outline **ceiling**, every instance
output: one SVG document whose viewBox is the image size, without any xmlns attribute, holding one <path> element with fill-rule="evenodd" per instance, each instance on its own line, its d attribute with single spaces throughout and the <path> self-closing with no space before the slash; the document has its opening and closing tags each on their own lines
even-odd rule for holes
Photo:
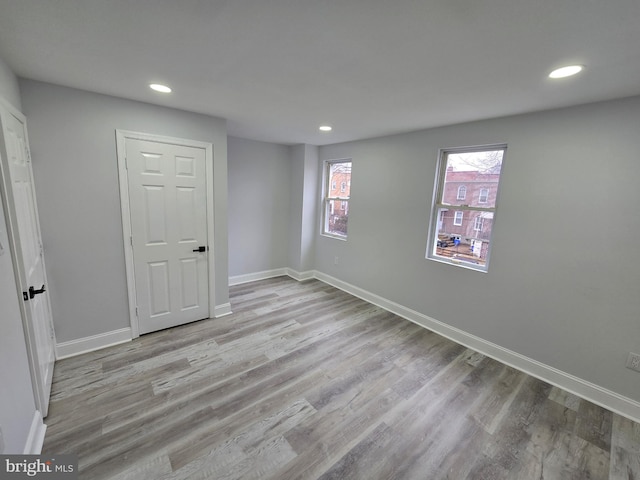
<svg viewBox="0 0 640 480">
<path fill-rule="evenodd" d="M 0 0 L 0 56 L 18 76 L 226 118 L 229 135 L 286 144 L 306 143 L 320 145 L 640 94 L 640 0 L 135 0 Z M 587 66 L 582 74 L 561 81 L 546 78 L 554 67 L 576 63 Z M 167 83 L 174 91 L 167 96 L 148 89 L 150 82 Z M 322 122 L 335 127 L 329 134 L 317 131 Z"/>
</svg>

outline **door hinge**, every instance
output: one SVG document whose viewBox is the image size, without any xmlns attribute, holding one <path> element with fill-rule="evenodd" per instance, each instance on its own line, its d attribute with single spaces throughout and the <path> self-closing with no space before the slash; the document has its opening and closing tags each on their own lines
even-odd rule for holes
<svg viewBox="0 0 640 480">
<path fill-rule="evenodd" d="M 133 248 L 133 239 L 131 235 L 130 237 L 130 243 Z"/>
<path fill-rule="evenodd" d="M 138 308 L 136 305 L 135 310 L 135 314 L 137 318 L 138 316 Z"/>
</svg>

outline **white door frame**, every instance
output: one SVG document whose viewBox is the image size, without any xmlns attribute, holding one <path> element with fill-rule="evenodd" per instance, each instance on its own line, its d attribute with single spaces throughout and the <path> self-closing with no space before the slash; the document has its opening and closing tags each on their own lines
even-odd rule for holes
<svg viewBox="0 0 640 480">
<path fill-rule="evenodd" d="M 126 160 L 126 139 L 133 139 L 205 149 L 205 157 L 207 230 L 209 249 L 207 257 L 208 261 L 209 311 L 209 318 L 213 318 L 215 306 L 215 292 L 214 215 L 213 148 L 212 143 L 138 132 L 116 129 L 117 158 L 119 178 L 123 233 L 123 238 L 128 295 L 129 311 L 132 338 L 139 337 L 139 323 L 136 310 L 136 294 L 135 285 L 130 206 Z"/>
<path fill-rule="evenodd" d="M 40 361 L 42 354 L 38 352 L 36 337 L 29 307 L 23 297 L 29 288 L 28 282 L 25 276 L 25 271 L 15 203 L 13 198 L 9 163 L 6 145 L 2 139 L 4 136 L 0 134 L 0 193 L 4 207 L 7 230 L 10 243 L 10 251 L 16 283 L 16 294 L 19 300 L 20 311 L 24 331 L 32 382 L 35 404 L 41 415 L 46 418 L 49 405 L 49 391 L 46 385 L 51 385 L 53 367 L 49 369 L 47 378 L 42 378 L 40 366 Z M 10 104 L 0 97 L 0 108 L 2 116 L 6 114 L 16 116 L 25 127 L 25 145 L 30 160 L 30 151 L 25 116 Z M 34 209 L 36 217 L 36 226 L 38 234 L 41 240 L 41 233 L 37 203 L 34 197 Z M 45 284 L 49 289 L 44 254 L 41 259 Z M 56 342 L 53 326 L 50 322 L 48 326 L 50 336 L 54 346 L 54 356 Z M 51 313 L 50 297 L 46 294 L 44 299 L 47 303 L 47 308 Z M 33 194 L 35 198 L 35 186 L 32 176 Z"/>
</svg>

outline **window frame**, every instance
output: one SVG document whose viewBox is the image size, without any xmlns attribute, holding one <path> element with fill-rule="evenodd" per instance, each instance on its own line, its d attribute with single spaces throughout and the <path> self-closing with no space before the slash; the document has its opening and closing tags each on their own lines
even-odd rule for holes
<svg viewBox="0 0 640 480">
<path fill-rule="evenodd" d="M 341 207 L 340 211 L 347 215 L 347 226 L 348 224 L 348 204 L 350 200 L 350 180 L 349 183 L 349 195 L 343 195 L 342 186 L 342 181 L 339 189 L 335 188 L 337 196 L 330 196 L 332 184 L 331 181 L 331 169 L 332 165 L 342 163 L 350 163 L 353 170 L 353 162 L 351 158 L 324 160 L 323 165 L 321 221 L 320 235 L 331 238 L 346 241 L 348 236 L 348 228 L 346 236 L 329 231 L 328 226 L 329 216 L 339 209 L 332 208 L 336 205 L 332 203 L 336 201 L 341 201 Z M 332 209 L 330 214 L 328 211 Z"/>
<path fill-rule="evenodd" d="M 474 218 L 474 225 L 473 227 L 474 231 L 483 231 L 484 225 L 484 218 L 479 215 Z"/>
<path fill-rule="evenodd" d="M 502 175 L 507 154 L 507 143 L 462 147 L 441 148 L 438 153 L 435 178 L 428 231 L 426 259 L 461 267 L 471 270 L 487 273 L 490 264 L 491 252 L 494 241 L 495 224 L 497 216 L 499 197 L 501 187 Z M 502 150 L 502 159 L 500 173 L 500 178 L 497 185 L 496 198 L 493 207 L 471 206 L 466 204 L 458 205 L 450 205 L 443 202 L 444 189 L 448 158 L 449 154 L 471 153 Z M 438 212 L 444 209 L 453 209 L 459 211 L 466 212 L 489 212 L 493 214 L 491 234 L 489 238 L 485 264 L 475 264 L 458 259 L 445 257 L 437 254 L 438 228 Z"/>
<path fill-rule="evenodd" d="M 460 185 L 457 190 L 456 200 L 464 200 L 466 199 L 466 195 L 467 189 L 466 185 Z"/>
<path fill-rule="evenodd" d="M 462 210 L 455 210 L 454 213 L 453 225 L 456 226 L 462 226 L 464 218 L 464 211 Z M 459 220 L 458 218 L 459 215 Z"/>
<path fill-rule="evenodd" d="M 489 196 L 490 190 L 487 188 L 481 188 L 479 194 L 478 199 L 478 203 L 480 203 L 484 204 L 488 203 Z M 483 198 L 483 192 L 487 192 L 486 193 L 484 196 L 484 201 Z"/>
</svg>

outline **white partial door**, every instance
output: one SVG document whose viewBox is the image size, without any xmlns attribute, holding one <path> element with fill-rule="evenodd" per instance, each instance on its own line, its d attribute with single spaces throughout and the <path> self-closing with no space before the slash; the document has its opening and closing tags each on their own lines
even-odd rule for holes
<svg viewBox="0 0 640 480">
<path fill-rule="evenodd" d="M 208 252 L 207 205 L 205 148 L 131 138 L 125 138 L 125 150 L 135 285 L 136 305 L 139 333 L 143 334 L 209 317 Z"/>
<path fill-rule="evenodd" d="M 5 200 L 7 204 L 7 215 L 10 228 L 18 280 L 23 290 L 23 305 L 22 312 L 37 404 L 43 416 L 47 415 L 55 355 L 55 343 L 42 244 L 25 120 L 21 114 L 2 104 L 0 112 L 2 127 L 2 171 Z"/>
</svg>

